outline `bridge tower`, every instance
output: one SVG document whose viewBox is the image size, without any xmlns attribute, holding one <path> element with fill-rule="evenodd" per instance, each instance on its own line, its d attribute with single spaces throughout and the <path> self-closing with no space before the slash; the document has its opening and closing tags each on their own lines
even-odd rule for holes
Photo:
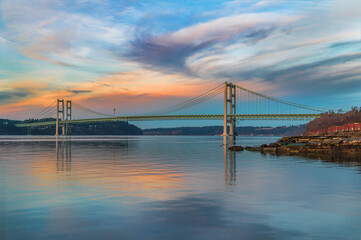
<svg viewBox="0 0 361 240">
<path fill-rule="evenodd" d="M 59 126 L 59 114 L 61 114 L 61 119 L 62 121 L 66 120 L 64 118 L 64 112 L 65 114 L 64 109 L 65 111 L 64 106 L 64 99 L 57 99 L 57 105 L 56 122 L 56 132 L 55 136 L 56 136 L 60 135 L 58 134 Z M 62 122 L 62 134 L 64 137 L 65 133 L 64 122 Z"/>
<path fill-rule="evenodd" d="M 71 120 L 72 118 L 72 104 L 71 100 L 67 100 L 66 103 L 66 120 Z M 70 135 L 71 133 L 71 129 L 70 124 L 66 123 L 66 135 Z"/>
<path fill-rule="evenodd" d="M 235 128 L 236 130 L 236 120 L 234 116 L 236 113 L 236 87 L 234 84 L 225 82 L 224 85 L 225 89 L 224 90 L 224 125 L 223 136 L 234 136 L 236 133 Z M 229 127 L 229 135 L 227 130 L 228 126 L 228 122 L 230 124 Z M 228 106 L 229 108 L 229 113 L 228 110 Z"/>
</svg>

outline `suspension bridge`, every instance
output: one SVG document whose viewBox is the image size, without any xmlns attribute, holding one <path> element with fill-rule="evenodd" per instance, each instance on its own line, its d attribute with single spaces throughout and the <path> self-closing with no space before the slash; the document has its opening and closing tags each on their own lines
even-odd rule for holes
<svg viewBox="0 0 361 240">
<path fill-rule="evenodd" d="M 321 114 L 329 111 L 328 109 L 290 102 L 265 95 L 242 87 L 232 83 L 226 82 L 198 96 L 178 104 L 153 112 L 118 116 L 102 113 L 88 108 L 70 100 L 58 99 L 50 105 L 35 115 L 28 121 L 16 125 L 19 127 L 27 127 L 56 126 L 56 131 L 55 135 L 59 135 L 59 128 L 61 125 L 62 135 L 69 135 L 71 131 L 71 124 L 88 123 L 120 121 L 139 121 L 162 120 L 223 120 L 223 136 L 235 135 L 236 124 L 238 120 L 309 120 L 320 117 Z M 55 120 L 47 121 L 43 119 L 55 118 Z"/>
</svg>

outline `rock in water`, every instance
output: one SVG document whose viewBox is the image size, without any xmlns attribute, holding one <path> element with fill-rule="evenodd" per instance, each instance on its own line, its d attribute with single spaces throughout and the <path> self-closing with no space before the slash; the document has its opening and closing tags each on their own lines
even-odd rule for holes
<svg viewBox="0 0 361 240">
<path fill-rule="evenodd" d="M 261 145 L 261 147 L 257 146 L 247 146 L 246 145 L 245 150 L 250 151 L 261 151 L 263 149 Z M 267 144 L 263 144 L 266 146 L 267 148 Z"/>
<path fill-rule="evenodd" d="M 232 146 L 228 148 L 228 150 L 233 151 L 242 151 L 245 149 L 241 146 Z"/>
</svg>

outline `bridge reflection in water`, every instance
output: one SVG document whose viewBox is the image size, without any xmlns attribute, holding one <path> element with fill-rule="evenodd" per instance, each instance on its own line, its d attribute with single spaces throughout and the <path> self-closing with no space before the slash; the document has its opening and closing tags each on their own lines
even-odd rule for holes
<svg viewBox="0 0 361 240">
<path fill-rule="evenodd" d="M 55 145 L 56 159 L 56 165 L 57 173 L 64 173 L 71 174 L 72 152 L 72 143 L 71 136 L 64 137 L 66 138 L 60 137 L 56 137 Z M 231 136 L 232 137 L 224 137 L 223 147 L 224 157 L 224 176 L 226 185 L 235 185 L 236 181 L 236 153 L 233 151 L 229 151 L 228 148 L 230 146 L 235 145 L 235 138 Z M 228 143 L 227 138 L 230 139 Z"/>
<path fill-rule="evenodd" d="M 233 146 L 237 143 L 236 142 L 235 137 L 232 136 L 228 137 L 228 142 L 226 136 L 224 136 L 223 139 L 223 146 L 224 166 L 224 174 L 225 184 L 231 186 L 236 184 L 236 152 L 228 150 L 228 147 Z"/>
<path fill-rule="evenodd" d="M 55 145 L 56 161 L 56 166 L 57 174 L 65 173 L 69 176 L 71 172 L 72 156 L 72 139 L 70 135 L 66 137 L 56 137 Z M 235 137 L 231 136 L 229 137 L 223 136 L 223 146 L 224 168 L 224 175 L 225 185 L 229 185 L 231 186 L 236 184 L 236 152 L 227 150 L 229 149 L 227 148 L 236 144 Z"/>
<path fill-rule="evenodd" d="M 57 165 L 56 167 L 58 175 L 60 173 L 66 172 L 64 173 L 70 174 L 71 170 L 71 162 L 72 158 L 71 151 L 71 146 L 72 140 L 71 142 L 71 137 L 69 137 L 58 139 L 58 137 L 56 137 L 56 161 Z"/>
<path fill-rule="evenodd" d="M 229 147 L 236 145 L 236 138 L 232 136 L 223 136 L 223 150 L 224 172 L 224 179 L 225 185 L 230 186 L 236 185 L 237 175 L 237 159 L 236 161 L 237 152 L 228 150 Z M 69 176 L 71 174 L 72 162 L 72 138 L 69 136 L 65 137 L 57 137 L 55 142 L 56 154 L 56 166 L 57 174 L 65 173 Z M 333 155 L 327 154 L 310 154 L 306 155 L 296 155 L 309 159 L 315 159 L 337 164 L 341 164 L 342 166 L 357 167 L 361 167 L 360 158 L 361 157 L 352 155 L 353 156 L 334 154 Z M 128 141 L 124 150 L 128 151 Z M 267 153 L 271 155 L 276 155 L 274 154 Z"/>
</svg>

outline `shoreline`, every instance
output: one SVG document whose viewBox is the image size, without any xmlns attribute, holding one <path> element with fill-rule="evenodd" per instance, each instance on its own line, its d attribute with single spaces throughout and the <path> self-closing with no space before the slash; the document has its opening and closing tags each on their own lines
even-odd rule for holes
<svg viewBox="0 0 361 240">
<path fill-rule="evenodd" d="M 293 156 L 303 156 L 312 158 L 335 159 L 347 159 L 361 161 L 361 137 L 349 136 L 332 135 L 328 136 L 303 136 L 283 137 L 273 143 L 267 144 L 263 144 L 259 146 L 247 146 L 243 148 L 239 146 L 234 146 L 228 149 L 234 151 L 240 151 L 244 150 L 253 151 L 258 151 L 265 154 Z"/>
</svg>

